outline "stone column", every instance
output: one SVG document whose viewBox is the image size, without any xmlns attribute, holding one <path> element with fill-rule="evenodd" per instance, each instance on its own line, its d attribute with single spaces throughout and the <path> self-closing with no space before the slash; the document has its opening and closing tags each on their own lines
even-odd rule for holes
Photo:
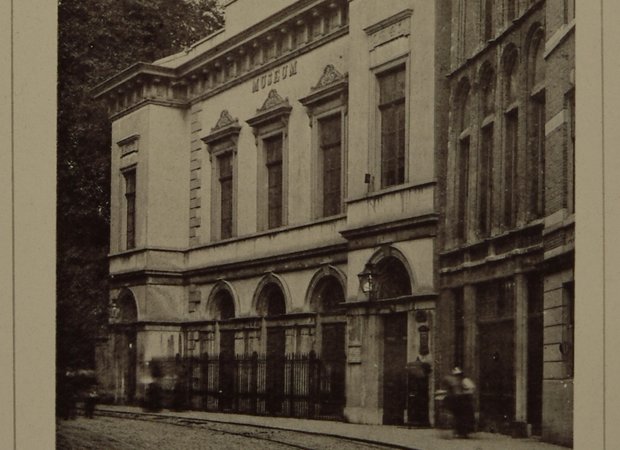
<svg viewBox="0 0 620 450">
<path fill-rule="evenodd" d="M 464 334 L 464 370 L 467 376 L 474 380 L 478 380 L 478 360 L 477 337 L 476 295 L 476 291 L 473 285 L 465 285 L 463 288 L 463 294 Z"/>
<path fill-rule="evenodd" d="M 528 329 L 528 303 L 527 280 L 524 274 L 520 273 L 515 275 L 514 280 L 515 285 L 514 290 L 514 306 L 515 334 L 514 339 L 515 369 L 515 418 L 514 431 L 517 436 L 527 436 L 527 384 L 528 376 L 527 369 L 528 337 L 527 333 Z"/>
</svg>

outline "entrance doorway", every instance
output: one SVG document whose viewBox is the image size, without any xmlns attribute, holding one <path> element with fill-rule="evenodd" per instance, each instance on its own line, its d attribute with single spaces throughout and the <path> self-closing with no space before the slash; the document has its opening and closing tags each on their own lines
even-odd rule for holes
<svg viewBox="0 0 620 450">
<path fill-rule="evenodd" d="M 515 403 L 515 378 L 514 365 L 515 351 L 514 338 L 515 334 L 514 315 L 514 283 L 512 279 L 506 279 L 481 285 L 478 290 L 477 306 L 478 320 L 478 337 L 480 380 L 480 428 L 485 431 L 509 433 L 514 419 Z"/>
<path fill-rule="evenodd" d="M 345 337 L 346 324 L 342 323 L 322 324 L 322 338 L 321 351 L 322 371 L 320 391 L 320 414 L 331 416 L 342 416 L 345 400 L 345 372 L 346 368 Z"/>
<path fill-rule="evenodd" d="M 285 378 L 284 374 L 285 364 L 285 329 L 280 327 L 275 327 L 267 329 L 267 340 L 266 344 L 267 348 L 266 361 L 266 408 L 268 413 L 274 415 L 282 413 L 283 402 L 284 398 L 284 388 Z"/>
<path fill-rule="evenodd" d="M 220 352 L 219 377 L 220 383 L 219 410 L 224 411 L 231 410 L 233 406 L 234 388 L 235 350 L 234 352 L 235 334 L 234 330 L 222 330 L 220 333 Z"/>
<path fill-rule="evenodd" d="M 404 412 L 406 407 L 407 391 L 406 385 L 407 337 L 407 313 L 398 313 L 385 316 L 383 320 L 384 325 L 383 392 L 383 424 L 404 424 Z"/>
</svg>

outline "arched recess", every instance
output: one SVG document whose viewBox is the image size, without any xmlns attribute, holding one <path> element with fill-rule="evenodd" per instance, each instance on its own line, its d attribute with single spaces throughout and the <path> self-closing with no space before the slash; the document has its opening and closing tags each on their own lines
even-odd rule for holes
<svg viewBox="0 0 620 450">
<path fill-rule="evenodd" d="M 206 305 L 207 318 L 211 320 L 224 320 L 234 318 L 239 310 L 239 301 L 233 287 L 229 282 L 223 281 L 219 281 L 212 289 Z"/>
<path fill-rule="evenodd" d="M 376 285 L 377 286 L 376 299 L 385 299 L 411 295 L 414 278 L 408 262 L 406 258 L 400 251 L 393 247 L 388 246 L 382 248 L 376 252 L 370 260 L 374 268 Z"/>
<path fill-rule="evenodd" d="M 256 289 L 253 300 L 253 309 L 258 316 L 265 317 L 271 317 L 285 314 L 291 309 L 290 300 L 290 295 L 284 281 L 277 275 L 270 273 L 262 278 Z"/>
<path fill-rule="evenodd" d="M 138 321 L 138 314 L 137 303 L 134 295 L 132 291 L 128 288 L 123 288 L 119 294 L 116 302 L 118 309 L 118 318 L 117 323 L 126 323 L 124 324 L 134 323 Z"/>
<path fill-rule="evenodd" d="M 509 44 L 504 50 L 502 56 L 502 68 L 504 80 L 503 84 L 504 90 L 504 106 L 507 107 L 517 100 L 519 89 L 519 53 L 516 46 L 513 44 Z"/>
<path fill-rule="evenodd" d="M 490 62 L 486 61 L 481 66 L 478 72 L 478 76 L 477 76 L 480 95 L 480 101 L 481 105 L 482 117 L 485 118 L 495 112 L 495 90 L 496 84 L 494 68 Z"/>
<path fill-rule="evenodd" d="M 313 312 L 328 312 L 338 308 L 338 304 L 345 301 L 345 294 L 346 278 L 344 274 L 333 266 L 325 266 L 315 273 L 309 285 L 306 295 L 305 301 L 306 309 Z"/>
<path fill-rule="evenodd" d="M 545 65 L 544 61 L 545 39 L 545 33 L 541 23 L 534 23 L 529 31 L 527 40 L 528 46 L 527 68 L 528 74 L 528 83 L 530 91 L 534 88 L 544 83 L 545 77 Z"/>
</svg>

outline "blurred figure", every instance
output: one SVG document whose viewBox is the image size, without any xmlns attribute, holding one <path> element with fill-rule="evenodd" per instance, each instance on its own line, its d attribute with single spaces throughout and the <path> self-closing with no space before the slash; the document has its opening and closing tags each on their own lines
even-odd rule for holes
<svg viewBox="0 0 620 450">
<path fill-rule="evenodd" d="M 472 380 L 467 377 L 459 367 L 455 367 L 450 374 L 444 380 L 447 391 L 445 402 L 446 406 L 451 413 L 453 418 L 454 435 L 457 437 L 467 438 L 469 434 L 475 430 L 474 403 L 473 395 L 475 391 L 475 385 Z"/>
<path fill-rule="evenodd" d="M 97 400 L 98 402 L 99 397 L 96 386 L 93 386 L 86 395 L 84 400 L 84 404 L 85 416 L 92 419 L 94 417 L 94 413 L 96 406 Z"/>
</svg>

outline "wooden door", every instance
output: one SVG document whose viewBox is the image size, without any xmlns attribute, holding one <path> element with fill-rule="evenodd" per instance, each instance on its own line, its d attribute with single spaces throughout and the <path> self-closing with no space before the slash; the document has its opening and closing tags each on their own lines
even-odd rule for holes
<svg viewBox="0 0 620 450">
<path fill-rule="evenodd" d="M 406 361 L 407 339 L 407 313 L 400 313 L 384 316 L 384 344 L 383 373 L 384 377 L 383 394 L 383 424 L 402 424 L 404 420 L 404 411 L 406 407 Z"/>
<path fill-rule="evenodd" d="M 480 425 L 483 430 L 508 433 L 514 417 L 515 399 L 514 354 L 514 323 L 511 319 L 479 324 L 480 392 Z"/>
<path fill-rule="evenodd" d="M 346 366 L 345 343 L 345 337 L 346 323 L 322 324 L 321 365 L 320 398 L 321 414 L 341 416 L 343 413 L 345 398 L 345 376 Z"/>
</svg>

